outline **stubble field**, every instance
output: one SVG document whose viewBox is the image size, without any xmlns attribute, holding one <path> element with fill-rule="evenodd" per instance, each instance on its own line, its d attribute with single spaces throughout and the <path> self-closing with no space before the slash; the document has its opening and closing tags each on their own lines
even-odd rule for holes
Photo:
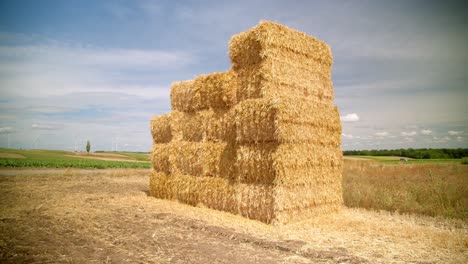
<svg viewBox="0 0 468 264">
<path fill-rule="evenodd" d="M 120 170 L 65 170 L 23 171 L 0 170 L 0 263 L 33 262 L 88 263 L 251 263 L 382 263 L 416 262 L 425 263 L 465 263 L 468 259 L 468 226 L 465 218 L 430 217 L 418 214 L 404 215 L 376 209 L 372 210 L 344 207 L 340 213 L 328 215 L 289 225 L 273 227 L 237 216 L 200 207 L 192 207 L 172 201 L 159 200 L 148 196 L 148 169 L 124 169 Z M 345 189 L 363 185 L 357 179 L 354 170 L 361 167 L 364 172 L 368 165 L 351 164 L 346 160 L 344 176 Z M 459 166 L 457 173 L 466 180 L 466 167 Z M 353 184 L 345 183 L 350 177 Z M 387 182 L 390 176 L 383 178 Z"/>
</svg>

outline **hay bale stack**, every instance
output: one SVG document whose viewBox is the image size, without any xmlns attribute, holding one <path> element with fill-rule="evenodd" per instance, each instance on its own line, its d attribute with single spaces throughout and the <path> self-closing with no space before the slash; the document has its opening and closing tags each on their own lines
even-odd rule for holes
<svg viewBox="0 0 468 264">
<path fill-rule="evenodd" d="M 332 58 L 330 48 L 324 43 L 305 34 L 271 22 L 262 22 L 255 27 L 243 33 L 233 36 L 229 45 L 232 69 L 226 72 L 203 75 L 189 81 L 175 82 L 171 89 L 171 99 L 172 113 L 152 118 L 151 127 L 154 143 L 152 156 L 153 170 L 150 179 L 150 194 L 159 198 L 172 199 L 195 206 L 201 204 L 211 208 L 230 212 L 268 223 L 285 223 L 301 220 L 316 215 L 338 210 L 342 204 L 341 177 L 342 166 L 341 137 L 341 126 L 338 110 L 333 103 L 333 86 L 331 80 L 331 70 Z"/>
</svg>

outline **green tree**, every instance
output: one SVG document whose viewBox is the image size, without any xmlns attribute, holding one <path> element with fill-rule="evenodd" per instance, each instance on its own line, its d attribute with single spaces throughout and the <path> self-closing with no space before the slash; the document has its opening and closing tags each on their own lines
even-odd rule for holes
<svg viewBox="0 0 468 264">
<path fill-rule="evenodd" d="M 86 150 L 88 154 L 89 154 L 91 147 L 90 142 L 88 139 L 86 146 Z"/>
</svg>

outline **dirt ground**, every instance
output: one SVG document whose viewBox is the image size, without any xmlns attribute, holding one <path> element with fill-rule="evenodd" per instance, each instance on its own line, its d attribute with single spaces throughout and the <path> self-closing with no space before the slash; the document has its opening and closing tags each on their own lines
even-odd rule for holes
<svg viewBox="0 0 468 264">
<path fill-rule="evenodd" d="M 468 225 L 462 221 L 403 215 L 344 208 L 340 213 L 322 216 L 299 223 L 275 227 L 233 215 L 204 208 L 187 206 L 174 201 L 161 200 L 148 196 L 148 170 L 108 170 L 96 173 L 79 170 L 69 170 L 53 173 L 49 170 L 40 173 L 36 170 L 30 174 L 22 170 L 21 174 L 13 175 L 0 171 L 0 263 L 45 262 L 66 263 L 305 263 L 466 263 L 468 259 Z"/>
</svg>

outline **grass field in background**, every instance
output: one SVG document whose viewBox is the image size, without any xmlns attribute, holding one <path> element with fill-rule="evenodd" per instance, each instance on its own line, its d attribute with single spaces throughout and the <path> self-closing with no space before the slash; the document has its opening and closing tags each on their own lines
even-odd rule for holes
<svg viewBox="0 0 468 264">
<path fill-rule="evenodd" d="M 94 169 L 119 168 L 150 168 L 151 165 L 148 159 L 149 155 L 141 153 L 130 153 L 126 152 L 112 153 L 90 153 L 89 155 L 86 153 L 78 153 L 65 151 L 49 150 L 21 150 L 0 148 L 0 153 L 15 154 L 22 155 L 14 158 L 6 157 L 0 157 L 0 167 L 19 168 L 29 167 L 46 168 L 71 168 Z"/>
<path fill-rule="evenodd" d="M 348 155 L 343 157 L 346 159 L 347 157 L 350 158 L 354 158 L 367 159 L 381 162 L 390 163 L 415 164 L 413 163 L 462 163 L 462 159 L 415 159 L 407 158 L 407 161 L 401 161 L 400 162 L 400 157 L 386 156 L 358 156 Z M 401 157 L 401 158 L 405 158 L 406 157 Z"/>
<path fill-rule="evenodd" d="M 402 213 L 413 213 L 434 216 L 440 216 L 468 220 L 468 166 L 458 163 L 433 163 L 407 164 L 402 162 L 397 164 L 362 160 L 345 160 L 343 174 L 343 192 L 345 205 L 349 207 L 363 208 L 377 210 L 396 211 Z"/>
</svg>

